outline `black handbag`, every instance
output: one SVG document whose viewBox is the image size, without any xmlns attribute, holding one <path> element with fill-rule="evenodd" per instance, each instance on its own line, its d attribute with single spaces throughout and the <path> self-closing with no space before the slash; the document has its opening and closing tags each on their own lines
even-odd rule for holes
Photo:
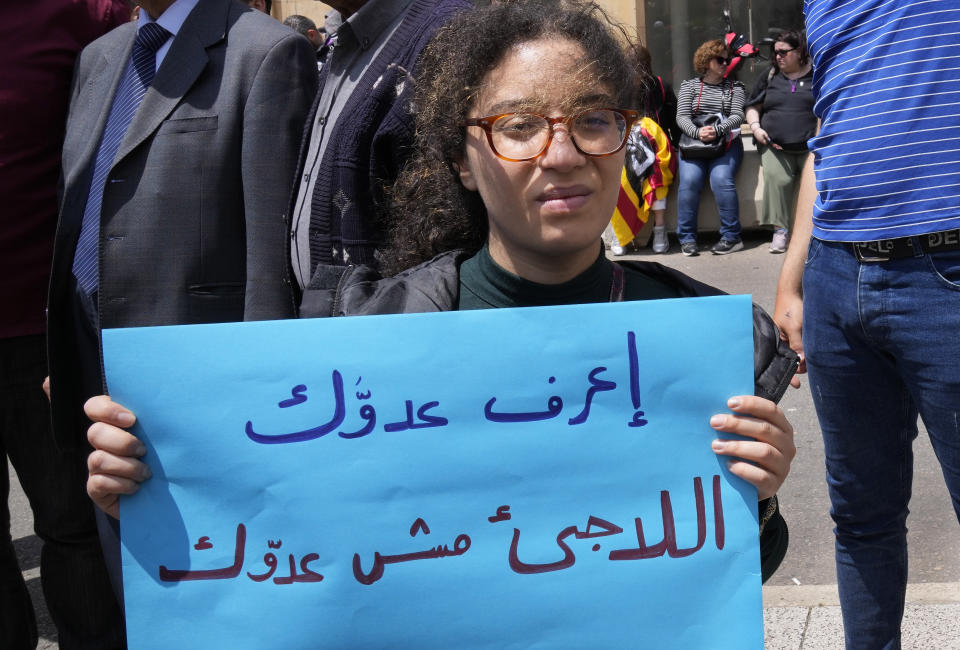
<svg viewBox="0 0 960 650">
<path fill-rule="evenodd" d="M 681 133 L 679 148 L 684 159 L 696 159 L 700 160 L 716 158 L 725 153 L 727 146 L 726 138 L 718 137 L 710 142 L 703 142 L 698 138 L 690 137 L 685 133 Z M 698 128 L 709 126 L 715 127 L 725 119 L 725 114 L 717 113 L 695 115 L 691 120 Z M 703 87 L 703 81 L 701 80 L 700 92 L 695 113 L 699 110 Z M 727 90 L 724 86 L 723 91 L 725 99 Z"/>
<path fill-rule="evenodd" d="M 682 133 L 679 145 L 683 159 L 712 159 L 718 157 L 726 151 L 726 143 L 724 138 L 718 137 L 710 142 L 704 142 L 697 138 L 690 137 L 686 133 Z M 719 113 L 694 116 L 692 121 L 698 128 L 706 126 L 717 126 L 723 119 Z"/>
</svg>

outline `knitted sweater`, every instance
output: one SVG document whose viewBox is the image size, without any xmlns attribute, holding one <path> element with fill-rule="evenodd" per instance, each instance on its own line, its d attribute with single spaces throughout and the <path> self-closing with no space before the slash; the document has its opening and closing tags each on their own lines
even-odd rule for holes
<svg viewBox="0 0 960 650">
<path fill-rule="evenodd" d="M 413 0 L 396 32 L 370 65 L 341 113 L 349 119 L 338 119 L 328 136 L 329 144 L 317 169 L 316 189 L 310 202 L 311 210 L 309 230 L 311 271 L 319 264 L 378 264 L 374 254 L 381 242 L 380 216 L 385 206 L 385 190 L 396 178 L 407 157 L 413 138 L 413 118 L 409 111 L 415 68 L 420 53 L 432 36 L 455 12 L 472 6 L 469 0 Z M 310 138 L 310 126 L 307 127 L 301 147 L 296 180 L 302 179 Z M 307 121 L 308 125 L 314 124 L 320 96 L 330 68 L 321 69 L 320 89 Z M 290 209 L 292 215 L 297 192 L 294 186 Z"/>
</svg>

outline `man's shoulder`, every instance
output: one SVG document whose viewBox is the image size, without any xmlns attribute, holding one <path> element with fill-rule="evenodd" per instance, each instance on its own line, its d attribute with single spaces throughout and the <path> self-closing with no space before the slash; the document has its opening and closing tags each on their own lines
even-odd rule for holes
<svg viewBox="0 0 960 650">
<path fill-rule="evenodd" d="M 238 60 L 244 75 L 251 77 L 263 72 L 282 72 L 274 69 L 267 70 L 260 65 L 268 57 L 278 57 L 287 61 L 292 55 L 300 67 L 306 67 L 316 72 L 315 53 L 307 40 L 277 20 L 259 11 L 248 8 L 232 0 L 211 0 L 215 2 L 225 1 L 229 7 L 226 11 L 225 29 L 223 42 L 231 59 Z M 202 31 L 209 28 L 199 24 L 197 29 Z M 292 69 L 287 71 L 293 73 Z"/>
<path fill-rule="evenodd" d="M 452 14 L 475 6 L 471 0 L 414 0 L 410 2 L 405 10 L 407 13 L 420 11 L 421 12 L 425 11 L 432 15 L 448 16 Z"/>
<path fill-rule="evenodd" d="M 113 55 L 118 49 L 123 48 L 131 43 L 136 31 L 136 22 L 127 22 L 109 31 L 91 42 L 81 51 L 80 57 L 80 63 L 93 56 L 105 55 L 108 56 Z"/>
<path fill-rule="evenodd" d="M 473 3 L 469 0 L 415 0 L 408 5 L 406 12 L 406 18 L 419 25 L 427 38 L 431 37 L 435 31 L 449 21 L 455 14 L 473 7 Z"/>
<path fill-rule="evenodd" d="M 468 0 L 429 0 L 429 3 L 435 7 L 437 13 L 448 15 L 473 7 L 474 3 Z"/>
<path fill-rule="evenodd" d="M 245 47 L 255 46 L 270 47 L 281 41 L 288 39 L 292 41 L 299 35 L 277 20 L 259 11 L 245 7 L 235 2 L 228 0 L 230 6 L 227 21 L 228 47 L 231 41 L 237 41 Z"/>
<path fill-rule="evenodd" d="M 438 30 L 458 13 L 474 6 L 470 0 L 412 0 L 404 10 L 402 20 L 395 30 L 386 32 L 380 37 L 386 39 L 381 53 L 373 67 L 397 65 L 407 69 L 414 69 L 423 50 Z"/>
</svg>

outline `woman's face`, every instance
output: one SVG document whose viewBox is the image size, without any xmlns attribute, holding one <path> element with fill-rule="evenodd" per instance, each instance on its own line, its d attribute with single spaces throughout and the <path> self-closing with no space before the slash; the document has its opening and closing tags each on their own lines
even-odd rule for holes
<svg viewBox="0 0 960 650">
<path fill-rule="evenodd" d="M 488 243 L 492 257 L 503 267 L 530 280 L 559 282 L 574 276 L 594 262 L 599 252 L 599 237 L 612 216 L 617 199 L 625 149 L 603 158 L 581 154 L 570 139 L 566 124 L 556 124 L 551 142 L 540 158 L 516 163 L 501 159 L 492 150 L 482 127 L 467 126 L 465 156 L 459 161 L 461 182 L 468 190 L 478 191 L 487 209 L 489 228 Z M 576 42 L 556 37 L 525 42 L 511 49 L 497 66 L 488 72 L 468 116 L 483 117 L 523 111 L 550 117 L 569 116 L 588 109 L 617 108 L 611 90 L 596 82 L 596 71 L 584 62 L 585 52 Z"/>
<path fill-rule="evenodd" d="M 777 41 L 774 45 L 773 52 L 776 62 L 780 70 L 785 73 L 791 73 L 799 71 L 801 67 L 800 60 L 800 53 L 799 48 L 794 48 L 788 43 L 781 41 Z"/>
<path fill-rule="evenodd" d="M 710 60 L 708 66 L 708 71 L 713 73 L 722 77 L 726 71 L 727 66 L 730 61 L 730 54 L 726 51 Z"/>
</svg>

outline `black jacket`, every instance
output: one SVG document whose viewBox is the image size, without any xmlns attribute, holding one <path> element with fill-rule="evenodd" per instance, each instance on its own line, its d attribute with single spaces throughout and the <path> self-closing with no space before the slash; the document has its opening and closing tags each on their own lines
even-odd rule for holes
<svg viewBox="0 0 960 650">
<path fill-rule="evenodd" d="M 471 254 L 461 250 L 442 254 L 422 264 L 390 277 L 383 277 L 374 269 L 364 266 L 319 266 L 304 293 L 300 308 L 301 318 L 450 311 L 456 308 L 459 292 L 460 266 Z M 775 402 L 781 399 L 798 367 L 799 357 L 780 337 L 772 319 L 762 308 L 753 304 L 755 394 Z M 761 527 L 761 553 L 762 575 L 764 582 L 773 574 L 785 555 L 788 543 L 788 528 L 774 501 L 771 513 Z M 722 291 L 658 263 L 646 262 L 616 262 L 626 267 L 636 270 L 677 289 L 680 297 L 723 295 Z M 762 519 L 772 504 L 769 499 L 759 503 L 759 512 Z"/>
<path fill-rule="evenodd" d="M 456 307 L 459 290 L 459 266 L 470 254 L 459 250 L 442 254 L 427 262 L 402 272 L 396 276 L 384 278 L 374 269 L 364 266 L 319 266 L 303 295 L 300 310 L 300 317 L 317 317 L 449 311 Z M 798 367 L 799 358 L 779 336 L 777 328 L 768 314 L 760 306 L 753 305 L 755 394 L 775 402 L 781 399 Z M 681 297 L 724 295 L 722 291 L 658 263 L 646 262 L 617 262 L 623 266 L 636 270 L 677 289 Z"/>
</svg>

